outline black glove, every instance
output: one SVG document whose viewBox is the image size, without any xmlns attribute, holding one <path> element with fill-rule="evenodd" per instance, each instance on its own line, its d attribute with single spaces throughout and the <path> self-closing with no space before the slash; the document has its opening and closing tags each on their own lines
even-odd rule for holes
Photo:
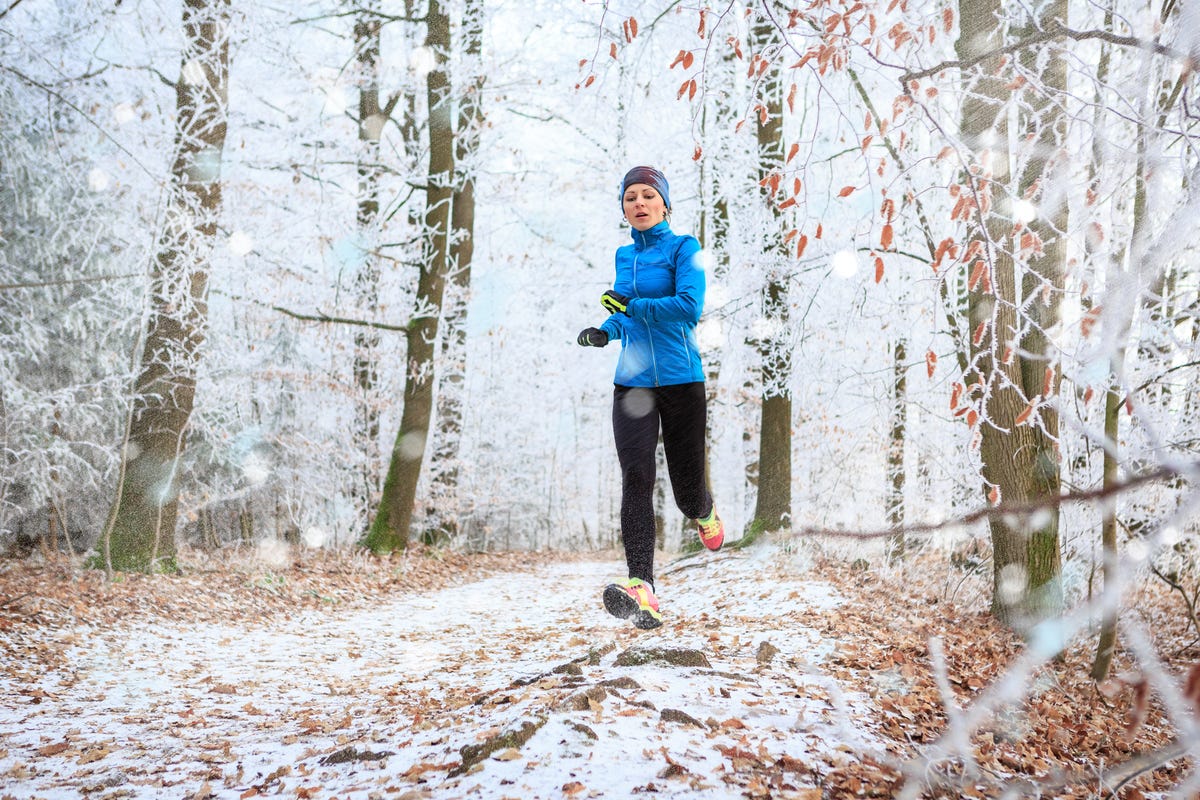
<svg viewBox="0 0 1200 800">
<path fill-rule="evenodd" d="M 608 334 L 602 330 L 593 327 L 589 327 L 580 332 L 577 338 L 578 344 L 582 346 L 604 347 L 608 344 L 609 340 Z"/>
<path fill-rule="evenodd" d="M 608 289 L 602 296 L 600 301 L 602 306 L 611 313 L 618 313 L 628 314 L 627 309 L 630 298 Z"/>
</svg>

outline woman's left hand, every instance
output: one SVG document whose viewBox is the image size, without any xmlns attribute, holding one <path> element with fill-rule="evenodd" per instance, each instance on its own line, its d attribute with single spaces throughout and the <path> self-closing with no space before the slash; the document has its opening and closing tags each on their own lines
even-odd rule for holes
<svg viewBox="0 0 1200 800">
<path fill-rule="evenodd" d="M 602 306 L 611 313 L 622 313 L 628 315 L 627 309 L 630 298 L 620 294 L 612 290 L 608 290 L 602 296 L 600 301 Z"/>
</svg>

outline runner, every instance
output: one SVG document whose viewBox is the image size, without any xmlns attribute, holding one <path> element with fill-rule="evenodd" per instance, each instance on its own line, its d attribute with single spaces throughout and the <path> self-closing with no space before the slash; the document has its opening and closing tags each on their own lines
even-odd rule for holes
<svg viewBox="0 0 1200 800">
<path fill-rule="evenodd" d="M 661 431 L 675 503 L 687 518 L 696 520 L 700 540 L 709 551 L 721 548 L 725 532 L 705 479 L 706 394 L 695 329 L 703 308 L 706 281 L 698 242 L 693 236 L 674 234 L 669 225 L 671 210 L 668 181 L 660 170 L 641 165 L 628 171 L 621 184 L 620 201 L 634 241 L 615 251 L 616 278 L 612 289 L 602 293 L 601 304 L 611 315 L 599 328 L 590 327 L 580 332 L 577 341 L 582 346 L 602 347 L 619 338 L 623 347 L 614 379 L 613 429 L 622 475 L 621 529 L 629 578 L 606 586 L 602 597 L 608 612 L 646 630 L 660 626 L 663 619 L 654 589 L 655 518 L 653 504 L 657 442 Z"/>
</svg>

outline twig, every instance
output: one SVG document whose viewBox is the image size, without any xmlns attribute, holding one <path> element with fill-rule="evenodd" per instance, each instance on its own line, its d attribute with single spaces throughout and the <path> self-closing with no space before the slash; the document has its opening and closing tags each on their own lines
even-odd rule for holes
<svg viewBox="0 0 1200 800">
<path fill-rule="evenodd" d="M 1003 504 L 979 509 L 966 515 L 941 522 L 922 523 L 874 530 L 861 531 L 821 528 L 801 528 L 793 531 L 792 536 L 813 536 L 867 540 L 903 534 L 934 533 L 953 528 L 964 527 L 983 520 L 1008 517 L 1027 517 L 1040 512 L 1058 508 L 1067 504 L 1101 500 L 1116 496 L 1143 485 L 1187 474 L 1192 475 L 1200 473 L 1200 462 L 1195 462 L 1179 468 L 1164 467 L 1132 477 L 1122 483 L 1108 487 L 1047 497 L 1038 501 L 1026 503 Z"/>
<path fill-rule="evenodd" d="M 0 603 L 0 608 L 6 608 L 11 605 L 32 594 L 31 592 L 26 592 L 24 593 Z"/>
<path fill-rule="evenodd" d="M 94 282 L 142 277 L 143 272 L 108 275 L 103 275 L 85 278 L 65 279 L 38 282 L 0 283 L 0 291 L 31 288 L 41 288 L 55 286 L 60 286 Z"/>
<path fill-rule="evenodd" d="M 1043 30 L 1028 37 L 977 55 L 968 59 L 957 59 L 947 60 L 927 69 L 905 73 L 900 76 L 900 82 L 907 92 L 910 81 L 924 79 L 950 68 L 967 69 L 996 56 L 1014 53 L 1029 47 L 1063 37 L 1079 41 L 1096 39 L 1114 44 L 1128 46 L 1175 58 L 1182 61 L 1188 58 L 1187 54 L 1156 42 L 1150 42 L 1131 36 L 1122 36 L 1103 30 L 1093 30 L 1077 31 L 1070 29 L 1058 21 L 1052 21 Z"/>
</svg>

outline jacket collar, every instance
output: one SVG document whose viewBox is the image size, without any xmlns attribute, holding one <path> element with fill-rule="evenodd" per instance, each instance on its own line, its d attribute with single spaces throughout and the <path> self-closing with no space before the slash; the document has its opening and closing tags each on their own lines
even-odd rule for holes
<svg viewBox="0 0 1200 800">
<path fill-rule="evenodd" d="M 641 250 L 654 245 L 661 239 L 671 231 L 668 221 L 664 220 L 645 231 L 639 231 L 635 228 L 631 228 L 631 235 L 637 249 Z"/>
</svg>

